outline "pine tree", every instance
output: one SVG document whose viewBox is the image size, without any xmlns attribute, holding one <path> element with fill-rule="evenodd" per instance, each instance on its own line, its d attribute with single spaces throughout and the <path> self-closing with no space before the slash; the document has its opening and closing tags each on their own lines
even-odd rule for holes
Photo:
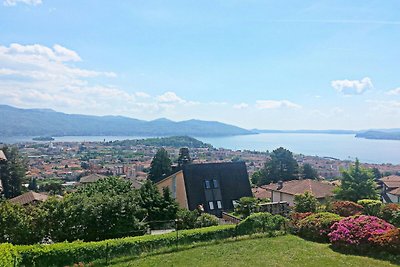
<svg viewBox="0 0 400 267">
<path fill-rule="evenodd" d="M 272 182 L 285 181 L 293 180 L 298 179 L 298 163 L 294 158 L 292 152 L 281 147 L 275 150 L 270 154 L 271 160 L 267 161 L 262 172 L 262 176 L 258 181 L 258 185 L 262 185 L 267 184 Z"/>
<path fill-rule="evenodd" d="M 317 170 L 314 169 L 309 163 L 305 163 L 302 168 L 302 178 L 307 179 L 314 179 L 314 180 L 318 178 L 318 174 Z"/>
<path fill-rule="evenodd" d="M 191 162 L 191 158 L 190 156 L 189 149 L 186 147 L 182 147 L 184 148 L 180 148 L 179 152 L 178 165 L 180 167 L 186 164 Z"/>
<path fill-rule="evenodd" d="M 164 148 L 160 148 L 157 152 L 152 161 L 148 178 L 155 183 L 156 183 L 166 177 L 172 172 L 172 168 L 171 166 L 172 164 L 167 152 Z"/>
<path fill-rule="evenodd" d="M 378 199 L 379 195 L 376 189 L 376 184 L 374 181 L 374 176 L 371 170 L 367 169 L 361 167 L 358 159 L 357 159 L 354 166 L 351 166 L 347 172 L 346 170 L 342 171 L 343 178 L 342 178 L 340 187 L 336 190 L 336 198 L 344 200 L 354 201 L 355 202 L 362 199 Z"/>
<path fill-rule="evenodd" d="M 19 156 L 18 149 L 15 147 L 10 148 L 6 146 L 2 149 L 7 159 L 6 163 L 0 163 L 0 177 L 2 182 L 3 188 L 3 193 L 6 198 L 12 198 L 17 196 L 21 194 L 22 186 L 22 180 L 24 179 L 26 170 L 25 163 L 21 157 Z"/>
</svg>

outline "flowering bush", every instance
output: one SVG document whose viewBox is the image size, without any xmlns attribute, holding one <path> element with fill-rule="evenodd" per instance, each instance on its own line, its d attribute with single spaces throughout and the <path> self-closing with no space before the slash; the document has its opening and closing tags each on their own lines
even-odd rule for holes
<svg viewBox="0 0 400 267">
<path fill-rule="evenodd" d="M 364 246 L 372 243 L 372 239 L 384 234 L 396 228 L 392 225 L 383 220 L 373 216 L 359 215 L 360 216 L 349 217 L 341 220 L 332 225 L 331 229 L 331 233 L 328 234 L 330 240 L 333 245 L 339 246 L 355 246 L 364 247 Z"/>
<path fill-rule="evenodd" d="M 330 227 L 335 223 L 343 219 L 339 215 L 327 212 L 320 212 L 322 213 L 317 213 L 309 216 L 299 221 L 299 235 L 305 238 L 317 241 L 322 241 L 326 242 L 329 241 L 328 235 L 330 232 Z"/>
<path fill-rule="evenodd" d="M 361 214 L 364 209 L 363 206 L 351 201 L 335 201 L 337 202 L 333 202 L 329 210 L 330 212 L 335 213 L 343 217 L 345 217 L 357 215 Z"/>
<path fill-rule="evenodd" d="M 391 230 L 390 230 L 384 234 L 373 237 L 370 241 L 377 247 L 381 250 L 384 250 L 390 252 L 396 253 L 400 253 L 400 229 L 396 228 Z"/>
<path fill-rule="evenodd" d="M 384 205 L 381 211 L 381 218 L 389 222 L 397 227 L 400 227 L 400 204 L 390 203 L 392 204 L 388 204 Z"/>
</svg>

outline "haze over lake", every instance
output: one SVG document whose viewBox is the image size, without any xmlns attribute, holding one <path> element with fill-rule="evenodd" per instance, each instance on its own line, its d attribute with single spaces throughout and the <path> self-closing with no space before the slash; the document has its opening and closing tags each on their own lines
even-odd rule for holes
<svg viewBox="0 0 400 267">
<path fill-rule="evenodd" d="M 237 150 L 243 150 L 270 151 L 281 146 L 286 148 L 295 153 L 300 153 L 306 155 L 312 155 L 332 157 L 344 160 L 354 160 L 357 156 L 361 162 L 374 163 L 385 163 L 400 164 L 400 141 L 392 140 L 375 140 L 356 138 L 352 135 L 317 134 L 279 133 L 267 133 L 265 134 L 219 137 L 196 137 L 197 139 L 210 144 L 217 148 L 227 148 Z M 64 137 L 56 137 L 54 141 L 74 141 L 78 142 L 85 141 L 108 141 L 130 139 L 141 139 L 149 137 L 131 136 L 66 136 Z M 0 142 L 9 143 L 28 141 L 32 141 L 32 137 L 0 137 Z"/>
</svg>

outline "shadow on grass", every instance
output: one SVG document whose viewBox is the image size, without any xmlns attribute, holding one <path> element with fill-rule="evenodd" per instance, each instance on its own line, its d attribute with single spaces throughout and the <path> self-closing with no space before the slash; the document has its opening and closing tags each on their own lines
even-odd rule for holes
<svg viewBox="0 0 400 267">
<path fill-rule="evenodd" d="M 107 262 L 103 259 L 93 262 L 93 266 L 103 267 L 113 265 L 125 263 L 139 259 L 143 259 L 154 256 L 161 255 L 166 255 L 182 251 L 184 251 L 199 247 L 203 247 L 213 245 L 217 245 L 223 243 L 230 243 L 238 241 L 248 240 L 253 239 L 268 238 L 272 238 L 285 235 L 286 234 L 273 234 L 269 233 L 261 234 L 259 233 L 257 234 L 248 235 L 244 236 L 240 236 L 233 238 L 224 239 L 194 243 L 190 244 L 182 245 L 177 246 L 179 247 L 172 247 L 168 248 L 160 249 L 150 252 L 144 252 L 138 255 L 122 255 L 111 259 Z"/>
<path fill-rule="evenodd" d="M 389 262 L 396 265 L 400 265 L 400 252 L 398 255 L 383 251 L 372 251 L 372 250 L 365 252 L 361 252 L 355 249 L 348 248 L 348 247 L 344 248 L 340 248 L 332 245 L 328 246 L 334 251 L 345 255 L 359 256 L 372 258 L 375 259 Z"/>
</svg>

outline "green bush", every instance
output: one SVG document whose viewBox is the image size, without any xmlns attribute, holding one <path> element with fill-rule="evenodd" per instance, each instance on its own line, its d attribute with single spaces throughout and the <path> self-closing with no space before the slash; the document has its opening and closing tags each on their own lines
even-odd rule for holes
<svg viewBox="0 0 400 267">
<path fill-rule="evenodd" d="M 254 213 L 241 222 L 238 226 L 238 233 L 242 235 L 251 234 L 261 232 L 271 232 L 275 231 L 284 230 L 286 226 L 287 219 L 280 215 L 273 215 L 269 213 Z"/>
<path fill-rule="evenodd" d="M 0 244 L 0 266 L 5 267 L 9 267 L 18 266 L 18 265 L 20 261 L 20 257 L 15 248 L 12 244 L 6 243 L 2 243 L 4 244 Z"/>
<path fill-rule="evenodd" d="M 104 259 L 108 256 L 135 255 L 146 252 L 165 247 L 174 247 L 177 243 L 177 237 L 176 232 L 160 235 L 150 235 L 107 240 L 96 242 L 86 242 L 58 243 L 51 245 L 42 245 L 16 246 L 22 258 L 22 264 L 28 266 L 63 266 L 79 262 L 89 262 L 99 259 Z M 236 236 L 235 225 L 224 225 L 190 230 L 178 231 L 178 244 L 181 245 L 204 241 L 223 239 Z"/>
<path fill-rule="evenodd" d="M 301 194 L 295 195 L 294 200 L 295 208 L 294 208 L 296 212 L 301 213 L 312 212 L 316 212 L 316 210 L 318 206 L 318 202 L 314 195 L 308 191 L 303 194 Z"/>
<path fill-rule="evenodd" d="M 396 227 L 400 227 L 400 204 L 392 203 L 391 203 L 383 206 L 381 212 L 380 217 L 390 223 L 396 226 Z"/>
<path fill-rule="evenodd" d="M 219 223 L 219 219 L 215 216 L 210 214 L 204 213 L 197 218 L 195 224 L 195 228 L 199 228 L 213 226 L 217 226 Z"/>
<path fill-rule="evenodd" d="M 343 217 L 346 217 L 358 215 L 362 214 L 363 210 L 364 210 L 363 206 L 351 201 L 334 201 L 330 206 L 328 211 L 339 215 Z"/>
<path fill-rule="evenodd" d="M 357 204 L 363 206 L 364 210 L 364 214 L 372 216 L 377 216 L 380 214 L 382 206 L 382 202 L 378 200 L 367 199 L 363 199 L 358 201 L 357 200 Z"/>
<path fill-rule="evenodd" d="M 313 214 L 303 219 L 299 223 L 299 235 L 307 239 L 324 242 L 329 242 L 328 234 L 330 233 L 330 227 L 336 222 L 337 222 L 343 218 L 337 214 L 326 212 L 319 213 Z"/>
</svg>

